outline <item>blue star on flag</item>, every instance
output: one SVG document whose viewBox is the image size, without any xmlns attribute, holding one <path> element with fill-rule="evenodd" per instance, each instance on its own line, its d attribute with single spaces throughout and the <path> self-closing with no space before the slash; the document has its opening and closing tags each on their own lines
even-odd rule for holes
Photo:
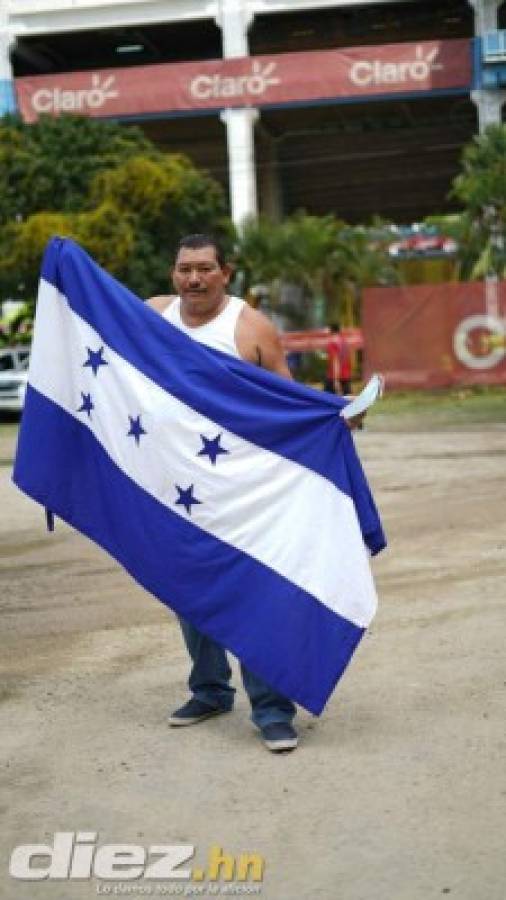
<svg viewBox="0 0 506 900">
<path fill-rule="evenodd" d="M 179 493 L 179 497 L 175 502 L 176 505 L 183 505 L 185 508 L 187 513 L 191 515 L 191 509 L 193 504 L 199 504 L 203 503 L 195 497 L 193 493 L 194 489 L 194 485 L 193 484 L 184 490 L 176 484 L 175 486 Z"/>
<path fill-rule="evenodd" d="M 202 448 L 197 455 L 202 456 L 208 456 L 214 466 L 218 455 L 223 454 L 227 454 L 230 452 L 220 445 L 220 442 L 222 435 L 218 434 L 215 438 L 211 439 L 206 438 L 203 434 L 200 434 L 203 444 Z"/>
<path fill-rule="evenodd" d="M 143 428 L 140 421 L 141 416 L 139 415 L 135 418 L 129 415 L 130 423 L 130 429 L 127 434 L 127 436 L 133 436 L 138 446 L 141 435 L 148 434 Z"/>
<path fill-rule="evenodd" d="M 86 394 L 83 392 L 81 392 L 82 400 L 82 405 L 78 408 L 77 412 L 86 412 L 89 418 L 91 418 L 91 412 L 94 408 L 94 405 L 92 401 L 90 393 Z"/>
<path fill-rule="evenodd" d="M 98 351 L 91 350 L 88 346 L 87 350 L 88 354 L 88 359 L 83 363 L 83 367 L 91 367 L 94 375 L 96 376 L 100 366 L 108 365 L 108 362 L 103 358 L 104 348 L 103 345 Z"/>
</svg>

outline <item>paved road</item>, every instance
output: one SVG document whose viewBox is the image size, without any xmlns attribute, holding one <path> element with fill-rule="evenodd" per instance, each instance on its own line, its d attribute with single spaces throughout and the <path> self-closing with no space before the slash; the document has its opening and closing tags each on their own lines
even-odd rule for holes
<svg viewBox="0 0 506 900">
<path fill-rule="evenodd" d="M 504 632 L 506 581 L 506 427 L 479 431 L 359 434 L 358 442 L 390 539 L 390 549 L 374 563 L 381 603 L 380 612 L 322 718 L 299 714 L 300 746 L 294 754 L 277 757 L 267 753 L 250 723 L 242 690 L 233 714 L 185 730 L 169 730 L 165 714 L 185 697 L 186 659 L 174 618 L 140 589 L 102 552 L 59 522 L 53 537 L 45 534 L 41 511 L 10 486 L 8 464 L 0 468 L 0 588 L 2 680 L 0 735 L 5 766 L 2 771 L 2 859 L 7 860 L 14 845 L 52 841 L 55 832 L 98 832 L 97 844 L 194 845 L 193 866 L 204 867 L 214 845 L 233 855 L 257 852 L 266 861 L 263 882 L 127 880 L 17 881 L 8 876 L 5 861 L 0 882 L 0 897 L 15 900 L 71 900 L 101 895 L 160 896 L 222 896 L 229 888 L 237 897 L 261 888 L 262 900 L 430 900 L 448 895 L 456 900 L 503 900 L 506 894 L 505 829 Z M 0 459 L 7 460 L 12 452 L 12 436 L 0 431 Z"/>
</svg>

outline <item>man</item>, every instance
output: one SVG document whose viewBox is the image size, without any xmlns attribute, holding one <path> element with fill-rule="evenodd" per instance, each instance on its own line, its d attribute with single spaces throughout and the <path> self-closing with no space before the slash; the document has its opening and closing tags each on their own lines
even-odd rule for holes
<svg viewBox="0 0 506 900">
<path fill-rule="evenodd" d="M 341 334 L 339 323 L 334 323 L 330 325 L 331 334 L 327 346 L 327 372 L 325 382 L 325 390 L 331 393 L 347 395 L 351 392 L 351 359 L 348 344 Z"/>
<path fill-rule="evenodd" d="M 232 270 L 225 261 L 218 243 L 212 236 L 196 234 L 181 239 L 171 275 L 177 295 L 156 296 L 146 302 L 175 326 L 199 342 L 265 368 L 286 378 L 292 379 L 276 328 L 263 314 L 253 309 L 243 301 L 226 293 Z M 191 725 L 232 709 L 235 691 L 230 684 L 231 672 L 225 650 L 186 621 L 180 620 L 183 635 L 193 663 L 189 680 L 192 698 L 168 718 L 171 726 Z M 296 711 L 295 705 L 241 665 L 242 679 L 251 704 L 253 722 L 260 729 L 265 746 L 273 752 L 293 750 L 298 745 L 297 736 L 292 724 Z M 358 422 L 350 419 L 352 427 Z"/>
<path fill-rule="evenodd" d="M 180 242 L 171 278 L 178 295 L 155 296 L 147 302 L 171 323 L 199 342 L 265 368 L 287 378 L 292 378 L 284 357 L 279 336 L 273 324 L 263 315 L 238 298 L 225 294 L 232 274 L 215 239 L 207 235 L 190 235 Z M 192 698 L 168 718 L 171 726 L 191 725 L 232 709 L 235 690 L 230 684 L 231 670 L 224 649 L 184 620 L 180 620 L 183 635 L 193 663 L 189 680 Z M 297 736 L 292 724 L 297 709 L 291 701 L 274 691 L 262 680 L 241 665 L 242 679 L 251 704 L 253 722 L 260 729 L 265 746 L 273 752 L 293 750 L 297 745 Z"/>
</svg>

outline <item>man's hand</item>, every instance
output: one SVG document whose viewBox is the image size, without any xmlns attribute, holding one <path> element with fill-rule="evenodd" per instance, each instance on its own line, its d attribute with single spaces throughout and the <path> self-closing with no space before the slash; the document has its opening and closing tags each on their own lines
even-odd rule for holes
<svg viewBox="0 0 506 900">
<path fill-rule="evenodd" d="M 355 416 L 345 420 L 350 430 L 362 430 L 364 426 L 364 419 L 368 411 L 365 411 Z M 351 402 L 355 399 L 353 395 L 345 395 L 345 399 Z"/>
<path fill-rule="evenodd" d="M 362 430 L 364 426 L 364 420 L 366 415 L 366 411 L 356 416 L 345 420 L 350 430 Z"/>
<path fill-rule="evenodd" d="M 349 396 L 345 398 L 351 402 L 341 410 L 341 416 L 347 420 L 350 428 L 352 429 L 356 428 L 361 429 L 366 411 L 377 399 L 383 395 L 384 389 L 384 377 L 376 372 L 371 378 L 357 397 Z"/>
</svg>

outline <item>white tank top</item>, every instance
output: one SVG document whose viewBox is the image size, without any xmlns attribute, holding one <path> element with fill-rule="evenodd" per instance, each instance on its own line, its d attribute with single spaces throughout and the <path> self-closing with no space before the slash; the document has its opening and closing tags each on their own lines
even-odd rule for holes
<svg viewBox="0 0 506 900">
<path fill-rule="evenodd" d="M 246 301 L 234 296 L 228 296 L 228 302 L 222 311 L 213 319 L 204 325 L 192 327 L 185 324 L 182 320 L 180 312 L 181 299 L 177 296 L 163 312 L 163 317 L 173 325 L 197 341 L 212 348 L 236 357 L 241 358 L 235 340 L 235 332 L 238 319 Z"/>
</svg>

